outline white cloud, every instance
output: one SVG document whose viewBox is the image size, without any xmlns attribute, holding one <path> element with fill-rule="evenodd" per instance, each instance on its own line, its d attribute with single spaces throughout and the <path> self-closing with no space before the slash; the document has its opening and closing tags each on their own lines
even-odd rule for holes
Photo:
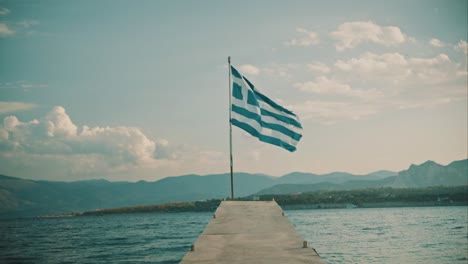
<svg viewBox="0 0 468 264">
<path fill-rule="evenodd" d="M 468 53 L 468 43 L 466 41 L 462 40 L 460 40 L 456 46 L 455 44 L 455 49 L 460 51 L 464 53 L 466 56 Z"/>
<path fill-rule="evenodd" d="M 25 28 L 30 28 L 31 26 L 38 25 L 39 23 L 38 21 L 34 20 L 24 20 L 19 22 L 16 24 L 20 25 Z"/>
<path fill-rule="evenodd" d="M 10 10 L 6 8 L 0 7 L 0 15 L 6 15 L 10 13 Z"/>
<path fill-rule="evenodd" d="M 286 45 L 293 46 L 301 46 L 303 47 L 320 44 L 320 40 L 317 32 L 309 31 L 303 28 L 297 28 L 296 31 L 297 32 L 301 35 L 301 37 L 292 39 L 287 42 L 286 41 Z"/>
<path fill-rule="evenodd" d="M 359 98 L 367 100 L 374 100 L 382 96 L 381 92 L 374 89 L 365 90 L 361 89 L 353 89 L 350 85 L 334 79 L 329 79 L 325 76 L 321 76 L 312 81 L 300 83 L 295 83 L 293 86 L 304 92 L 326 95 L 339 95 L 343 96 Z"/>
<path fill-rule="evenodd" d="M 9 116 L 4 118 L 3 128 L 7 131 L 12 131 L 18 126 L 22 124 L 15 116 Z"/>
<path fill-rule="evenodd" d="M 438 39 L 432 38 L 434 39 L 432 39 L 428 42 L 434 47 L 441 48 L 446 46 L 446 44 L 440 40 Z"/>
<path fill-rule="evenodd" d="M 8 140 L 1 142 L 1 146 L 7 149 L 32 154 L 63 155 L 97 155 L 111 163 L 117 162 L 124 165 L 129 164 L 137 164 L 141 162 L 156 162 L 155 153 L 157 147 L 165 147 L 169 143 L 159 144 L 148 138 L 140 129 L 133 127 L 92 127 L 84 126 L 80 129 L 73 123 L 63 107 L 57 105 L 43 118 L 39 120 L 33 120 L 29 122 L 21 122 L 14 116 L 9 116 L 5 118 L 1 129 L 8 132 Z"/>
<path fill-rule="evenodd" d="M 384 94 L 387 100 L 381 103 L 388 105 L 388 101 L 392 101 L 397 105 L 399 101 L 422 106 L 421 102 L 428 106 L 433 106 L 440 105 L 431 102 L 440 102 L 440 98 L 450 98 L 444 102 L 451 102 L 459 100 L 466 100 L 467 92 L 466 88 L 467 78 L 466 71 L 461 64 L 454 62 L 445 54 L 440 54 L 434 57 L 425 58 L 409 57 L 404 56 L 398 53 L 377 54 L 369 53 L 365 53 L 359 57 L 344 61 L 338 61 L 335 65 L 335 73 L 337 77 L 350 83 L 354 86 L 361 86 L 374 87 Z"/>
<path fill-rule="evenodd" d="M 15 32 L 10 29 L 9 28 L 6 24 L 2 23 L 0 23 L 0 36 L 6 36 L 14 34 Z"/>
<path fill-rule="evenodd" d="M 378 25 L 371 21 L 365 22 L 361 21 L 359 22 L 347 22 L 340 25 L 337 31 L 330 33 L 331 37 L 338 41 L 335 45 L 336 49 L 340 51 L 353 48 L 362 43 L 371 42 L 388 46 L 395 46 L 410 40 L 407 36 L 401 32 L 400 28 L 393 26 L 389 26 L 385 27 Z"/>
<path fill-rule="evenodd" d="M 386 85 L 390 84 L 394 85 L 425 84 L 438 84 L 458 79 L 460 78 L 457 73 L 460 69 L 460 65 L 454 62 L 445 54 L 440 54 L 431 58 L 427 58 L 407 57 L 398 53 L 387 53 L 383 54 L 365 53 L 359 57 L 350 59 L 346 61 L 340 60 L 335 63 L 335 67 L 336 71 L 348 80 L 352 79 L 357 80 L 382 83 Z"/>
<path fill-rule="evenodd" d="M 381 81 L 383 77 L 385 81 L 389 81 L 396 82 L 401 79 L 405 78 L 412 73 L 412 69 L 408 69 L 408 60 L 402 55 L 398 53 L 375 54 L 373 53 L 365 53 L 357 58 L 353 58 L 346 61 L 342 60 L 338 60 L 334 65 L 336 72 L 337 72 L 351 79 L 357 78 L 363 80 L 375 80 L 376 78 Z"/>
<path fill-rule="evenodd" d="M 89 152 L 104 155 L 111 155 L 119 157 L 119 161 L 134 164 L 147 162 L 148 163 L 156 162 L 155 155 L 156 148 L 160 146 L 156 144 L 156 142 L 148 138 L 139 128 L 131 127 L 95 127 L 91 128 L 84 126 L 81 132 L 78 136 L 77 141 L 73 143 Z"/>
<path fill-rule="evenodd" d="M 340 83 L 340 82 L 335 80 L 331 80 L 324 76 L 316 77 L 315 81 L 311 81 L 303 83 L 295 83 L 294 86 L 302 91 L 320 94 L 336 93 L 337 94 L 349 94 L 352 90 L 349 85 Z"/>
<path fill-rule="evenodd" d="M 204 173 L 219 166 L 221 158 L 225 159 L 224 153 L 210 150 L 202 150 L 182 145 L 174 146 L 165 138 L 152 139 L 143 132 L 141 128 L 124 126 L 99 126 L 89 127 L 85 125 L 81 127 L 75 125 L 63 107 L 56 105 L 45 117 L 25 122 L 21 121 L 15 116 L 6 116 L 0 126 L 0 166 L 2 173 L 17 176 L 64 180 L 90 178 L 108 178 L 126 180 L 147 178 L 151 180 L 163 176 L 185 173 Z"/>
<path fill-rule="evenodd" d="M 298 66 L 294 64 L 278 64 L 274 63 L 276 64 L 271 64 L 262 68 L 261 67 L 261 72 L 267 75 L 272 77 L 289 78 L 293 75 L 289 72 L 292 72 L 290 71 Z"/>
<path fill-rule="evenodd" d="M 468 100 L 468 92 L 466 88 L 468 74 L 463 63 L 454 62 L 445 54 L 425 58 L 404 56 L 398 53 L 387 53 L 383 54 L 365 53 L 357 57 L 346 60 L 338 60 L 330 70 L 330 77 L 320 76 L 310 81 L 293 84 L 295 87 L 302 91 L 319 95 L 321 100 L 325 99 L 328 101 L 310 101 L 292 106 L 292 109 L 296 109 L 302 118 L 311 118 L 325 124 L 334 123 L 349 119 L 355 120 L 374 115 L 383 111 L 390 111 L 421 108 L 432 108 L 451 103 Z"/>
<path fill-rule="evenodd" d="M 314 62 L 312 63 L 307 65 L 308 70 L 319 73 L 326 74 L 330 72 L 330 68 L 326 65 L 320 62 Z"/>
<path fill-rule="evenodd" d="M 240 65 L 239 70 L 240 70 L 242 74 L 253 75 L 259 75 L 260 71 L 261 70 L 253 65 L 250 64 Z"/>
<path fill-rule="evenodd" d="M 0 100 L 0 114 L 2 114 L 20 111 L 28 110 L 32 109 L 36 107 L 36 105 L 34 104 L 19 102 L 1 102 Z"/>
<path fill-rule="evenodd" d="M 71 120 L 69 116 L 66 113 L 64 108 L 60 106 L 55 106 L 52 110 L 46 117 L 45 120 L 47 128 L 47 135 L 50 137 L 58 136 L 61 137 L 69 137 L 76 136 L 78 128 Z"/>
<path fill-rule="evenodd" d="M 294 86 L 300 90 L 306 92 L 318 94 L 322 94 L 341 95 L 355 97 L 366 98 L 370 99 L 378 96 L 379 94 L 374 90 L 356 90 L 352 89 L 350 85 L 341 82 L 333 79 L 329 79 L 325 76 L 321 76 L 312 81 L 301 83 L 295 83 Z"/>
<path fill-rule="evenodd" d="M 328 125 L 347 120 L 358 120 L 362 118 L 376 114 L 379 111 L 372 105 L 352 102 L 328 101 L 313 101 L 309 100 L 302 103 L 290 106 L 292 110 L 296 113 L 303 119 L 312 119 L 320 123 Z"/>
</svg>

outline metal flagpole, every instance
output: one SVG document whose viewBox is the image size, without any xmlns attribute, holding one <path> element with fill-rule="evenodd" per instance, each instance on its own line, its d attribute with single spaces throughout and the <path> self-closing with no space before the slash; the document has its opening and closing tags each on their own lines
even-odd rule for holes
<svg viewBox="0 0 468 264">
<path fill-rule="evenodd" d="M 229 135 L 230 155 L 230 167 L 231 187 L 231 200 L 234 200 L 234 190 L 233 171 L 233 164 L 232 145 L 232 133 L 231 114 L 232 108 L 231 99 L 231 95 L 232 87 L 231 89 L 232 84 L 231 77 L 231 58 L 232 57 L 228 56 L 229 76 Z"/>
</svg>

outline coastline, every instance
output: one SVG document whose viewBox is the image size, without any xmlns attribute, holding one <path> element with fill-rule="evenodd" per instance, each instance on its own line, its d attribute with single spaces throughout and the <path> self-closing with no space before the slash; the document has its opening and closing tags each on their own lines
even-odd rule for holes
<svg viewBox="0 0 468 264">
<path fill-rule="evenodd" d="M 272 195 L 252 196 L 234 199 L 238 201 L 269 201 L 274 200 L 285 210 L 318 209 L 334 209 L 375 208 L 406 207 L 427 207 L 450 206 L 468 206 L 468 186 L 463 186 L 447 187 L 439 186 L 437 187 L 415 188 L 400 189 L 388 188 L 371 188 L 365 189 L 322 191 L 306 193 L 299 193 L 283 195 Z M 117 208 L 99 209 L 90 211 L 78 212 L 64 212 L 57 214 L 51 214 L 37 217 L 44 218 L 71 217 L 76 216 L 99 216 L 113 214 L 154 213 L 200 212 L 214 212 L 218 207 L 223 199 L 212 199 L 208 200 L 187 202 L 177 202 L 161 204 L 138 206 L 139 205 Z"/>
<path fill-rule="evenodd" d="M 177 206 L 173 207 L 169 204 L 158 206 L 144 206 L 132 207 L 109 209 L 63 214 L 38 216 L 38 218 L 63 218 L 81 216 L 101 216 L 117 214 L 131 214 L 154 213 L 172 213 L 195 212 L 214 212 L 217 208 L 203 206 L 198 208 L 193 206 L 193 203 L 186 203 L 191 205 L 189 206 L 181 206 L 182 203 L 178 203 Z M 278 205 L 284 210 L 311 210 L 334 209 L 349 209 L 372 208 L 386 208 L 409 207 L 434 207 L 457 206 L 468 206 L 468 201 L 464 201 L 462 202 L 387 202 L 365 203 L 353 206 L 352 208 L 349 208 L 350 203 L 336 204 L 298 204 Z"/>
<path fill-rule="evenodd" d="M 371 208 L 385 208 L 408 207 L 430 207 L 453 206 L 468 206 L 468 201 L 464 202 L 385 202 L 365 203 L 357 205 L 355 208 L 347 208 L 348 204 L 303 204 L 279 205 L 285 210 L 303 210 L 318 209 L 316 210 L 325 209 L 348 209 Z"/>
</svg>

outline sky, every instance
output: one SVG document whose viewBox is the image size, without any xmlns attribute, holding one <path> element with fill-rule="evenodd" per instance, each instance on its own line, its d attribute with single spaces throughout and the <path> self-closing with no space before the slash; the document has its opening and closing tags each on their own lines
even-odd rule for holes
<svg viewBox="0 0 468 264">
<path fill-rule="evenodd" d="M 357 174 L 365 174 L 379 170 L 400 171 L 430 159 L 443 165 L 468 157 L 467 60 L 467 1 L 406 1 L 210 1 L 206 0 L 146 1 L 62 1 L 0 1 L 0 174 L 38 180 L 72 181 L 94 179 L 107 179 L 113 181 L 154 181 L 170 175 L 229 173 L 229 89 L 227 57 L 231 56 L 232 64 L 263 93 L 298 115 L 305 130 L 295 153 L 261 142 L 233 126 L 234 172 L 262 173 L 277 176 L 296 171 L 318 173 L 341 171 Z"/>
</svg>

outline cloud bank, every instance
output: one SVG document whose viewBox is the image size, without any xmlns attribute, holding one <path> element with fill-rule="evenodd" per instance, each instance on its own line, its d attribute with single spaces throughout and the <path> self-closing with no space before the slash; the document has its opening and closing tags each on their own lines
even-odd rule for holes
<svg viewBox="0 0 468 264">
<path fill-rule="evenodd" d="M 78 127 L 71 119 L 62 106 L 55 106 L 44 118 L 22 121 L 15 116 L 6 116 L 0 126 L 0 164 L 5 173 L 15 176 L 24 176 L 32 178 L 37 174 L 42 175 L 42 171 L 52 174 L 42 177 L 59 179 L 92 178 L 101 177 L 105 175 L 114 174 L 117 180 L 121 176 L 126 179 L 133 178 L 140 179 L 145 177 L 154 179 L 157 175 L 154 169 L 173 170 L 176 174 L 178 168 L 188 167 L 196 170 L 197 165 L 210 166 L 212 161 L 216 162 L 221 153 L 210 151 L 201 151 L 192 147 L 182 146 L 173 146 L 166 138 L 151 139 L 140 128 L 124 126 L 98 126 L 92 127 L 86 126 Z M 54 168 L 51 173 L 50 167 Z"/>
<path fill-rule="evenodd" d="M 226 159 L 223 152 L 202 149 L 184 144 L 175 145 L 164 138 L 152 138 L 146 134 L 139 127 L 119 126 L 77 126 L 72 120 L 63 107 L 57 106 L 42 118 L 28 121 L 21 121 L 15 116 L 6 116 L 0 126 L 0 167 L 3 174 L 35 179 L 67 180 L 106 178 L 112 180 L 155 180 L 168 175 L 177 175 L 189 173 L 207 173 L 217 168 L 224 168 Z"/>
<path fill-rule="evenodd" d="M 291 46 L 296 46 L 305 47 L 313 45 L 316 45 L 320 43 L 320 39 L 319 38 L 318 33 L 302 28 L 297 28 L 296 31 L 300 36 L 301 37 L 291 39 L 287 43 L 286 41 L 286 45 Z"/>
<path fill-rule="evenodd" d="M 441 48 L 446 46 L 446 44 L 440 40 L 438 39 L 433 38 L 433 40 L 432 38 L 429 42 L 431 46 L 432 45 L 434 47 Z"/>
<path fill-rule="evenodd" d="M 371 21 L 363 22 L 365 21 L 360 21 L 356 22 L 347 22 L 340 25 L 336 31 L 330 33 L 330 36 L 338 42 L 335 44 L 336 50 L 341 51 L 353 48 L 362 43 L 370 42 L 384 45 L 385 46 L 396 46 L 408 41 L 410 39 L 404 34 L 403 34 L 399 27 L 393 26 L 381 26 Z"/>
<path fill-rule="evenodd" d="M 257 67 L 253 65 L 250 64 L 240 65 L 239 69 L 243 74 L 252 75 L 259 75 L 260 73 L 260 69 Z"/>
<path fill-rule="evenodd" d="M 313 94 L 314 100 L 306 100 L 290 107 L 304 119 L 312 119 L 324 124 L 332 124 L 347 120 L 355 120 L 374 115 L 386 110 L 400 110 L 420 108 L 429 108 L 460 101 L 467 101 L 468 92 L 466 87 L 468 75 L 466 67 L 463 63 L 457 63 L 453 61 L 445 54 L 441 54 L 426 58 L 406 56 L 399 53 L 390 53 L 378 54 L 366 52 L 357 57 L 344 60 L 339 60 L 329 66 L 315 61 L 313 66 L 305 65 L 307 69 L 324 74 L 316 77 L 312 80 L 303 82 L 297 82 L 292 86 L 305 93 Z M 319 69 L 331 69 L 322 71 Z"/>
<path fill-rule="evenodd" d="M 79 155 L 88 154 L 101 156 L 107 159 L 108 163 L 132 164 L 155 161 L 154 153 L 157 147 L 163 147 L 158 145 L 143 134 L 138 128 L 130 127 L 96 127 L 90 128 L 86 126 L 79 128 L 73 123 L 63 107 L 57 105 L 41 120 L 36 119 L 28 122 L 22 122 L 15 116 L 9 116 L 4 118 L 0 131 L 2 135 L 1 150 L 21 152 L 31 154 L 64 155 Z"/>
<path fill-rule="evenodd" d="M 459 51 L 463 52 L 466 56 L 468 53 L 468 43 L 466 41 L 462 40 L 460 40 L 454 48 Z"/>
</svg>

